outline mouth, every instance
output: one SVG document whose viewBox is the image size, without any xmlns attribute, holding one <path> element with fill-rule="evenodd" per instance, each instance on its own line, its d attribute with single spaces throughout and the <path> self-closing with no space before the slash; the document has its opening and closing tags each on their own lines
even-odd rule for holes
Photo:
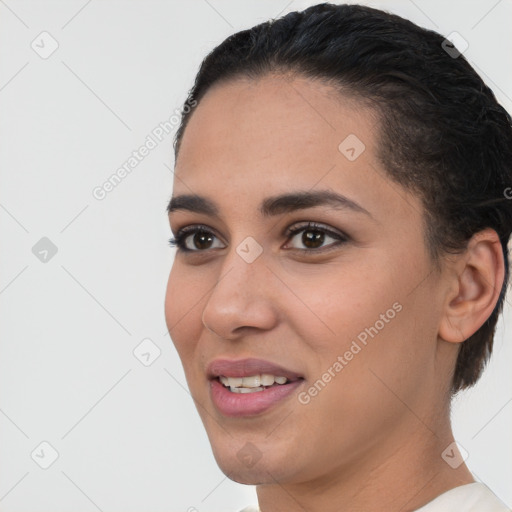
<svg viewBox="0 0 512 512">
<path fill-rule="evenodd" d="M 275 376 L 271 374 L 259 374 L 245 377 L 233 377 L 219 376 L 217 379 L 223 386 L 227 388 L 233 393 L 251 393 L 260 392 L 273 387 L 282 386 L 292 381 L 283 376 Z"/>
<path fill-rule="evenodd" d="M 210 395 L 213 403 L 219 412 L 226 416 L 237 417 L 258 415 L 282 403 L 303 383 L 304 379 L 301 375 L 297 373 L 270 362 L 256 359 L 235 360 L 221 359 L 212 362 L 208 367 L 208 376 L 210 383 Z"/>
</svg>

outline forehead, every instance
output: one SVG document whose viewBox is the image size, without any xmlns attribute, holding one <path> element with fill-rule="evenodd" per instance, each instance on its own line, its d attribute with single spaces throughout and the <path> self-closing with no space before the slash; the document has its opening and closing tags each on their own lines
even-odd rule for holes
<svg viewBox="0 0 512 512">
<path fill-rule="evenodd" d="M 374 114 L 350 97 L 343 97 L 331 87 L 319 81 L 300 77 L 291 78 L 279 75 L 271 75 L 255 80 L 240 79 L 214 86 L 204 96 L 192 114 L 184 134 L 176 168 L 180 169 L 181 160 L 186 160 L 188 166 L 203 159 L 207 151 L 210 158 L 223 153 L 233 159 L 257 161 L 271 156 L 277 159 L 282 153 L 288 160 L 294 155 L 302 158 L 312 155 L 336 153 L 339 143 L 348 135 L 357 133 L 367 146 L 373 144 L 372 130 L 376 123 Z M 202 151 L 196 150 L 199 143 Z"/>
<path fill-rule="evenodd" d="M 206 93 L 192 114 L 184 133 L 175 169 L 175 193 L 190 193 L 189 187 L 201 195 L 216 194 L 222 199 L 229 197 L 240 204 L 250 203 L 257 197 L 270 196 L 297 188 L 310 189 L 316 186 L 331 189 L 352 197 L 359 202 L 370 204 L 384 215 L 389 209 L 407 210 L 405 203 L 416 200 L 405 198 L 407 192 L 395 193 L 399 184 L 391 183 L 376 156 L 378 129 L 377 114 L 353 98 L 344 96 L 326 84 L 305 78 L 295 77 L 269 76 L 258 80 L 236 80 L 215 86 Z"/>
</svg>

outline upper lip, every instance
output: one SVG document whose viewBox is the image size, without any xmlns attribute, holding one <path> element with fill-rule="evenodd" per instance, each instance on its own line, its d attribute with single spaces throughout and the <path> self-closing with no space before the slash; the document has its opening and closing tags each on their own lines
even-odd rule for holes
<svg viewBox="0 0 512 512">
<path fill-rule="evenodd" d="M 234 359 L 219 358 L 210 362 L 207 367 L 207 374 L 210 379 L 214 379 L 220 376 L 229 377 L 245 377 L 262 374 L 270 374 L 276 376 L 282 376 L 293 382 L 303 377 L 296 372 L 292 371 L 274 363 L 256 358 Z"/>
</svg>

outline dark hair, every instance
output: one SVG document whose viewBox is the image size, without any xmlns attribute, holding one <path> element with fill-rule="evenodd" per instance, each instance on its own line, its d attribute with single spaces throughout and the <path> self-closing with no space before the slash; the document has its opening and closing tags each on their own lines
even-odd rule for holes
<svg viewBox="0 0 512 512">
<path fill-rule="evenodd" d="M 479 330 L 461 344 L 451 386 L 452 393 L 473 385 L 478 379 L 491 353 L 498 315 L 502 309 L 509 277 L 509 267 L 507 243 L 512 229 L 512 205 L 505 192 L 512 183 L 512 119 L 465 58 L 448 45 L 444 37 L 433 31 L 421 28 L 401 17 L 365 6 L 322 3 L 231 35 L 204 58 L 182 111 L 182 120 L 173 142 L 176 160 L 185 129 L 193 111 L 189 106 L 197 104 L 212 85 L 239 78 L 258 79 L 270 74 L 290 74 L 319 80 L 336 87 L 342 95 L 354 97 L 373 107 L 380 120 L 378 155 L 389 177 L 421 198 L 424 207 L 425 243 L 438 269 L 441 255 L 463 251 L 472 235 L 487 227 L 494 229 L 500 238 L 505 260 L 505 279 L 495 309 Z"/>
</svg>

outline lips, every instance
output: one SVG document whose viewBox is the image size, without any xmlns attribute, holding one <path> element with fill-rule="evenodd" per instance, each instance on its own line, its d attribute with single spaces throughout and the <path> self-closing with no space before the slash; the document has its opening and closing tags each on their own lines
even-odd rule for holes
<svg viewBox="0 0 512 512">
<path fill-rule="evenodd" d="M 240 360 L 218 359 L 211 362 L 207 368 L 207 374 L 209 379 L 215 379 L 221 376 L 228 377 L 247 377 L 260 374 L 267 374 L 286 377 L 291 382 L 301 379 L 302 377 L 299 373 L 292 371 L 274 363 L 254 358 L 249 358 Z"/>
<path fill-rule="evenodd" d="M 304 379 L 299 373 L 270 362 L 252 358 L 239 360 L 218 359 L 211 362 L 207 368 L 207 373 L 210 383 L 210 398 L 217 409 L 223 416 L 234 417 L 255 416 L 263 413 L 281 404 L 288 398 L 302 385 Z M 267 387 L 263 384 L 254 380 L 271 378 L 275 377 L 276 382 Z M 228 384 L 242 385 L 242 387 L 233 387 Z"/>
</svg>

